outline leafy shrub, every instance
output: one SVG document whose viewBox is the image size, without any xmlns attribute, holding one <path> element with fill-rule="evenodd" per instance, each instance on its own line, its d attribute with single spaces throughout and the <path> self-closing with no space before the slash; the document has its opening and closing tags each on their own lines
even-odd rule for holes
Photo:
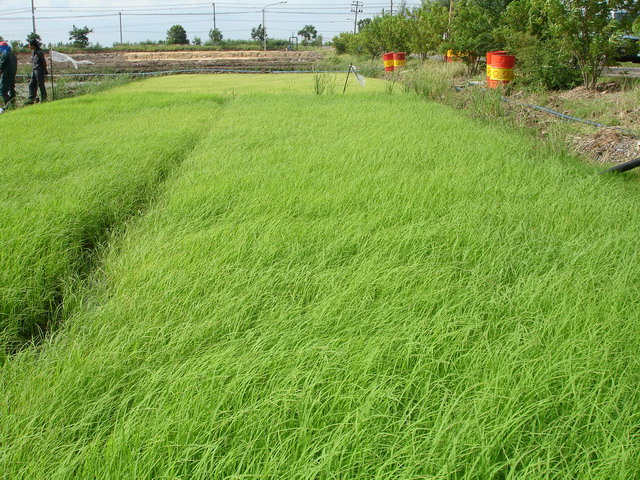
<svg viewBox="0 0 640 480">
<path fill-rule="evenodd" d="M 563 52 L 555 39 L 541 40 L 535 36 L 524 33 L 510 35 L 508 49 L 517 56 L 515 85 L 532 90 L 564 90 L 573 88 L 583 83 L 580 70 L 569 54 Z"/>
<path fill-rule="evenodd" d="M 352 53 L 353 49 L 352 46 L 355 40 L 356 35 L 351 33 L 343 32 L 337 36 L 332 39 L 332 43 L 337 54 L 341 54 Z"/>
</svg>

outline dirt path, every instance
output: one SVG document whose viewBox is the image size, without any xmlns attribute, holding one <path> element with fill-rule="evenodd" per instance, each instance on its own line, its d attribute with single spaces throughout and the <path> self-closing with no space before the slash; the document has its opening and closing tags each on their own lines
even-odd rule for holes
<svg viewBox="0 0 640 480">
<path fill-rule="evenodd" d="M 77 60 L 89 60 L 95 65 L 81 66 L 79 71 L 83 73 L 94 73 L 99 72 L 122 73 L 145 72 L 180 69 L 212 69 L 283 70 L 287 71 L 309 68 L 322 57 L 322 53 L 312 51 L 189 51 L 173 52 L 129 52 L 93 53 L 73 54 L 72 57 Z M 55 64 L 56 73 L 72 73 L 76 71 L 71 64 Z M 18 55 L 19 63 L 29 64 L 29 54 L 22 53 Z"/>
</svg>

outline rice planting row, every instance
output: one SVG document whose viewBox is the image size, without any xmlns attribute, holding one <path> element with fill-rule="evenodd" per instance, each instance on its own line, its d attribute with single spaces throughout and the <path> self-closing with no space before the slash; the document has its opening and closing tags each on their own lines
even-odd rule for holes
<svg viewBox="0 0 640 480">
<path fill-rule="evenodd" d="M 64 307 L 63 302 L 76 278 L 85 273 L 95 251 L 110 229 L 143 207 L 154 193 L 156 185 L 197 144 L 207 120 L 214 119 L 223 101 L 222 97 L 180 96 L 165 93 L 150 97 L 110 94 L 107 99 L 91 96 L 13 113 L 1 119 L 4 143 L 0 159 L 0 360 L 6 349 L 40 334 L 49 329 Z"/>
<path fill-rule="evenodd" d="M 602 177 L 571 159 L 548 155 L 520 134 L 471 121 L 461 113 L 402 94 L 317 95 L 290 93 L 236 95 L 199 143 L 162 186 L 148 212 L 132 220 L 103 253 L 101 281 L 87 287 L 84 301 L 59 332 L 40 347 L 15 355 L 0 369 L 0 445 L 0 469 L 7 478 L 209 478 L 628 478 L 640 469 L 637 430 L 639 419 L 638 253 L 634 247 L 640 228 L 640 213 L 633 207 L 640 192 L 634 183 Z M 147 95 L 174 80 L 158 80 L 121 89 L 117 93 Z M 202 88 L 207 82 L 196 77 L 182 82 L 185 90 Z"/>
</svg>

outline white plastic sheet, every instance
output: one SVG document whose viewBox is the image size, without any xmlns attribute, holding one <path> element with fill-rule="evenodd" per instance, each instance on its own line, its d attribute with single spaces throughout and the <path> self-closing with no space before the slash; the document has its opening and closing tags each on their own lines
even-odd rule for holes
<svg viewBox="0 0 640 480">
<path fill-rule="evenodd" d="M 51 50 L 50 52 L 51 58 L 53 62 L 64 63 L 68 62 L 73 64 L 76 70 L 78 69 L 78 65 L 86 65 L 90 64 L 93 65 L 93 62 L 86 60 L 77 61 L 68 55 L 58 52 Z"/>
<path fill-rule="evenodd" d="M 360 74 L 358 73 L 356 68 L 355 66 L 351 66 L 351 68 L 356 77 L 357 81 L 361 84 L 360 85 L 364 87 L 366 84 L 365 78 Z"/>
</svg>

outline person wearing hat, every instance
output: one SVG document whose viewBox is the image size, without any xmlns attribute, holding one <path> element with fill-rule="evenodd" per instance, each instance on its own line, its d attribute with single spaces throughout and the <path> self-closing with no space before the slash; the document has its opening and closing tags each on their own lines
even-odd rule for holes
<svg viewBox="0 0 640 480">
<path fill-rule="evenodd" d="M 29 86 L 29 96 L 27 104 L 33 104 L 36 100 L 37 92 L 39 87 L 40 93 L 40 101 L 42 102 L 46 100 L 47 94 L 45 83 L 45 76 L 48 74 L 46 58 L 41 48 L 40 43 L 37 39 L 31 39 L 29 42 L 29 47 L 32 51 L 32 56 L 31 58 L 33 70 L 31 80 Z"/>
<path fill-rule="evenodd" d="M 12 51 L 10 45 L 4 41 L 0 43 L 0 92 L 4 101 L 5 109 L 13 106 L 13 103 L 16 96 L 15 85 L 15 81 L 17 69 L 17 57 Z"/>
</svg>

